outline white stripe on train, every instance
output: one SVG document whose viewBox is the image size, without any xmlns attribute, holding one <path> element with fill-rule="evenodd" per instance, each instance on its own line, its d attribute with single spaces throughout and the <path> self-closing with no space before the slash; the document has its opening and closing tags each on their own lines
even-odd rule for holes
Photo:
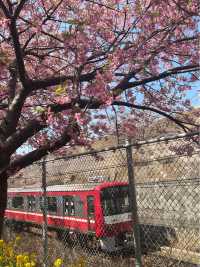
<svg viewBox="0 0 200 267">
<path fill-rule="evenodd" d="M 51 215 L 47 215 L 48 218 L 55 218 L 63 220 L 69 220 L 73 221 L 84 222 L 95 223 L 95 221 L 93 220 L 88 221 L 87 219 L 76 218 L 72 217 L 61 216 Z M 6 212 L 12 213 L 16 213 L 16 214 L 18 213 L 26 215 L 30 215 L 42 217 L 43 215 L 43 214 L 28 212 L 26 212 L 26 213 L 22 211 L 6 210 Z"/>
</svg>

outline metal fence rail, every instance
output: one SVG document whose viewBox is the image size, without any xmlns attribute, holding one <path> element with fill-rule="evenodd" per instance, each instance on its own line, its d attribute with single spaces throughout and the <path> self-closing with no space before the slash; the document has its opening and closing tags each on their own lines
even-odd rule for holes
<svg viewBox="0 0 200 267">
<path fill-rule="evenodd" d="M 43 258 L 43 265 L 48 267 L 53 257 L 62 257 L 67 266 L 74 262 L 79 262 L 85 263 L 89 266 L 111 266 L 163 267 L 168 266 L 187 267 L 200 266 L 200 145 L 199 132 L 188 134 L 180 134 L 169 137 L 131 143 L 130 142 L 120 146 L 66 157 L 54 158 L 48 158 L 24 170 L 23 179 L 17 185 L 14 178 L 10 180 L 10 187 L 41 187 L 43 191 L 43 213 L 44 223 L 36 230 L 43 234 L 43 240 L 39 236 L 39 241 Z M 47 197 L 54 196 L 49 193 L 51 187 L 58 184 L 61 188 L 71 185 L 71 190 L 75 191 L 78 185 L 91 184 L 91 177 L 103 177 L 108 182 L 127 182 L 129 186 L 129 204 L 131 208 L 132 220 L 131 226 L 134 239 L 134 248 L 125 249 L 111 254 L 96 247 L 95 236 L 90 235 L 89 225 L 87 231 L 74 234 L 74 224 L 69 230 L 64 223 L 59 223 L 52 229 L 48 227 L 51 215 L 55 222 L 58 214 L 51 214 L 48 204 L 53 205 Z M 115 200 L 111 201 L 113 192 L 109 194 L 103 205 L 113 205 L 124 207 L 126 202 L 125 195 L 122 200 L 115 193 Z M 90 218 L 88 214 L 76 217 L 72 210 L 76 208 L 71 206 L 71 221 L 78 217 L 80 222 L 94 223 L 97 215 Z M 63 205 L 71 205 L 70 202 L 57 196 L 57 208 L 60 212 L 64 210 Z M 115 227 L 113 214 L 104 214 L 104 219 L 108 222 L 111 232 Z M 122 209 L 115 216 L 120 222 L 126 221 L 127 212 Z M 80 215 L 80 205 L 86 204 L 78 202 Z M 69 214 L 62 214 L 69 217 Z M 89 201 L 86 206 L 89 207 Z"/>
</svg>

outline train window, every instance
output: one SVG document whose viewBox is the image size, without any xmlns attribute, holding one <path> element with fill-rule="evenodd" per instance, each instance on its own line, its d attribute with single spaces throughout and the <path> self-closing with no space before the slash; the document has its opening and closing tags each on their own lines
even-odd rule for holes
<svg viewBox="0 0 200 267">
<path fill-rule="evenodd" d="M 55 197 L 48 197 L 47 199 L 48 207 L 49 208 L 47 208 L 49 213 L 56 213 L 57 211 L 57 198 Z"/>
<path fill-rule="evenodd" d="M 74 198 L 73 196 L 64 196 L 64 203 L 63 201 L 64 205 L 64 215 L 69 216 L 74 216 L 75 214 Z"/>
<path fill-rule="evenodd" d="M 7 204 L 7 208 L 11 208 L 12 206 L 12 198 L 10 197 L 8 197 Z"/>
<path fill-rule="evenodd" d="M 43 213 L 45 205 L 44 201 L 44 197 L 42 196 L 40 196 L 39 199 L 39 211 L 42 211 Z M 48 206 L 48 201 L 47 198 L 49 197 L 46 197 L 46 206 Z"/>
<path fill-rule="evenodd" d="M 42 196 L 40 196 L 39 199 L 39 207 L 42 212 L 44 209 L 44 201 Z"/>
<path fill-rule="evenodd" d="M 94 196 L 88 196 L 87 199 L 88 215 L 89 218 L 94 218 Z"/>
<path fill-rule="evenodd" d="M 34 196 L 28 196 L 27 199 L 28 211 L 34 211 L 36 208 L 36 200 Z"/>
<path fill-rule="evenodd" d="M 112 187 L 104 188 L 101 193 L 101 200 L 103 208 L 104 215 L 106 216 L 110 216 L 130 212 L 129 194 L 129 190 L 128 186 L 115 186 L 117 187 Z"/>
<path fill-rule="evenodd" d="M 74 196 L 74 201 L 75 213 L 74 215 L 78 217 L 83 217 L 84 213 L 83 215 L 83 200 L 82 202 L 79 196 Z"/>
<path fill-rule="evenodd" d="M 12 200 L 12 208 L 17 209 L 23 209 L 24 207 L 24 201 L 23 197 L 19 196 L 15 196 L 17 197 L 13 197 Z"/>
</svg>

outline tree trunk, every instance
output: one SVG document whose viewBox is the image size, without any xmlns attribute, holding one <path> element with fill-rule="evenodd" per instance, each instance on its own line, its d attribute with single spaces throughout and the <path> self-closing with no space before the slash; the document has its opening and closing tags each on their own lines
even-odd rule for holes
<svg viewBox="0 0 200 267">
<path fill-rule="evenodd" d="M 5 172 L 0 175 L 0 238 L 1 238 L 3 233 L 3 229 L 4 217 L 7 204 L 7 192 L 8 186 L 7 179 L 8 177 L 6 173 Z"/>
</svg>

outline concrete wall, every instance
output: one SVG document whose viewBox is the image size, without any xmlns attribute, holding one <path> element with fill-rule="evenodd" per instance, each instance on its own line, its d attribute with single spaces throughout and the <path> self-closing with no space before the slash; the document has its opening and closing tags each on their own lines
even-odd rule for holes
<svg viewBox="0 0 200 267">
<path fill-rule="evenodd" d="M 138 184 L 136 188 L 137 194 L 138 210 L 141 223 L 146 223 L 169 226 L 173 225 L 175 227 L 189 227 L 191 228 L 200 227 L 200 177 L 195 177 L 188 180 L 184 179 L 181 181 L 151 182 L 148 183 Z"/>
</svg>

